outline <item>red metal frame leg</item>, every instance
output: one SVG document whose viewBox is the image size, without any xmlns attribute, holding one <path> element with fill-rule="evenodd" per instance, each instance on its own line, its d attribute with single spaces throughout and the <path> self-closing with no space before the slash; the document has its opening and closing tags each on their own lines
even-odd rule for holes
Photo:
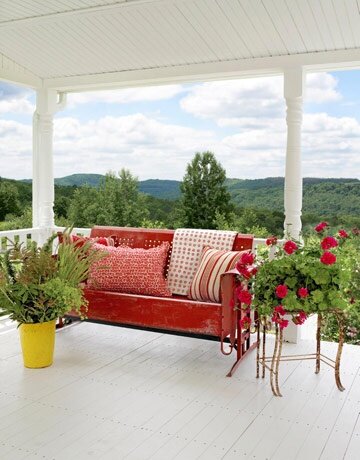
<svg viewBox="0 0 360 460">
<path fill-rule="evenodd" d="M 250 339 L 250 331 L 246 331 L 244 337 L 241 330 L 240 321 L 240 316 L 239 314 L 237 319 L 236 344 L 236 360 L 235 362 L 226 376 L 230 378 L 234 374 L 238 367 L 242 359 L 249 354 L 252 350 L 256 348 L 258 344 L 257 339 L 252 345 Z"/>
</svg>

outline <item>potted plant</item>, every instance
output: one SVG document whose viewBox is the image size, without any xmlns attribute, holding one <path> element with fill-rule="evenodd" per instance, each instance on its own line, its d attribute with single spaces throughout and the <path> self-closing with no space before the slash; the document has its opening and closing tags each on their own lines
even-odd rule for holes
<svg viewBox="0 0 360 460">
<path fill-rule="evenodd" d="M 36 242 L 26 246 L 22 244 L 12 243 L 12 247 L 0 257 L 0 313 L 9 315 L 10 319 L 19 322 L 20 339 L 22 348 L 25 367 L 38 368 L 50 366 L 53 360 L 56 320 L 71 310 L 77 311 L 83 319 L 85 315 L 87 303 L 83 295 L 81 285 L 87 278 L 91 264 L 103 256 L 97 251 L 89 251 L 91 244 L 78 245 L 69 238 L 70 231 L 66 231 L 64 238 L 64 243 L 59 245 L 56 257 L 52 253 L 53 243 L 57 235 L 53 235 L 42 247 L 37 247 Z"/>
<path fill-rule="evenodd" d="M 266 242 L 268 247 L 256 260 L 252 254 L 245 254 L 236 267 L 239 272 L 237 289 L 237 296 L 243 308 L 247 312 L 252 308 L 258 312 L 259 317 L 267 317 L 281 329 L 287 327 L 290 321 L 284 315 L 290 315 L 293 322 L 297 325 L 303 324 L 309 315 L 315 313 L 322 315 L 328 313 L 334 313 L 344 324 L 350 312 L 359 308 L 358 292 L 359 288 L 355 278 L 359 276 L 360 265 L 359 258 L 359 232 L 355 229 L 349 233 L 344 230 L 339 230 L 335 236 L 329 235 L 329 226 L 326 222 L 322 222 L 315 227 L 313 234 L 309 235 L 303 243 L 289 239 L 281 246 L 277 246 L 277 239 L 273 237 L 268 238 Z M 247 329 L 251 325 L 250 314 L 242 318 L 242 328 Z"/>
<path fill-rule="evenodd" d="M 247 332 L 251 327 L 251 307 L 256 311 L 255 320 L 257 339 L 256 377 L 260 376 L 260 363 L 262 367 L 262 377 L 265 377 L 265 369 L 269 369 L 271 386 L 274 396 L 281 396 L 279 385 L 279 364 L 282 359 L 289 360 L 314 359 L 316 363 L 315 373 L 319 373 L 321 361 L 334 368 L 336 385 L 340 391 L 344 390 L 340 377 L 340 364 L 347 323 L 354 316 L 350 314 L 359 310 L 359 290 L 358 281 L 360 268 L 358 231 L 353 231 L 351 235 L 341 229 L 336 236 L 328 235 L 329 226 L 326 222 L 322 222 L 315 227 L 315 232 L 302 242 L 288 240 L 282 245 L 278 246 L 276 237 L 267 238 L 266 243 L 269 248 L 260 254 L 256 262 L 253 253 L 244 253 L 236 267 L 239 273 L 236 295 L 240 303 L 240 326 Z M 283 329 L 289 325 L 289 316 L 296 325 L 303 325 L 309 314 L 317 313 L 316 353 L 301 355 L 289 355 L 282 358 Z M 321 353 L 321 330 L 324 318 L 332 318 L 337 322 L 338 340 L 336 359 L 330 358 Z M 266 331 L 271 323 L 275 323 L 275 339 L 272 357 L 266 357 Z"/>
</svg>

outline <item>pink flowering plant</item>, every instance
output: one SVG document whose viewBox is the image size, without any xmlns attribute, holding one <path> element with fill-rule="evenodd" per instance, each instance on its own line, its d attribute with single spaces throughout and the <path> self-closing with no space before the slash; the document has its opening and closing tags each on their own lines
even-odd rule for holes
<svg viewBox="0 0 360 460">
<path fill-rule="evenodd" d="M 237 268 L 239 272 L 236 293 L 241 308 L 248 312 L 250 308 L 256 309 L 259 315 L 268 317 L 282 329 L 288 326 L 289 322 L 284 316 L 289 314 L 293 322 L 297 325 L 303 324 L 309 315 L 313 313 L 336 311 L 345 312 L 352 308 L 359 308 L 357 297 L 359 293 L 355 292 L 354 273 L 360 269 L 359 262 L 358 245 L 354 244 L 354 239 L 358 239 L 358 234 L 341 230 L 335 235 L 329 235 L 329 226 L 326 222 L 322 222 L 314 228 L 313 234 L 307 237 L 304 243 L 288 239 L 282 246 L 278 245 L 276 237 L 271 237 L 266 240 L 267 249 L 256 260 L 252 254 L 248 254 L 240 259 Z M 241 323 L 244 330 L 248 325 L 248 316 Z"/>
</svg>

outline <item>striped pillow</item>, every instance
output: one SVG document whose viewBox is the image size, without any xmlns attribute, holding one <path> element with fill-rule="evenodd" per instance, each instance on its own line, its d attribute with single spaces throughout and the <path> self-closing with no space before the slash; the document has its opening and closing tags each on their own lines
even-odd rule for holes
<svg viewBox="0 0 360 460">
<path fill-rule="evenodd" d="M 236 251 L 228 251 L 218 250 L 205 246 L 203 249 L 199 265 L 194 277 L 188 293 L 188 297 L 193 300 L 204 301 L 220 302 L 220 283 L 221 275 L 227 271 L 233 269 L 241 256 L 242 252 Z"/>
</svg>

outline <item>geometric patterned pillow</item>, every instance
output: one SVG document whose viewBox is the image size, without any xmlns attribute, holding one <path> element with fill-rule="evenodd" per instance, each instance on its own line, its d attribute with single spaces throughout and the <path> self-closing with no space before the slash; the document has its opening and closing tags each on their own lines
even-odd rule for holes
<svg viewBox="0 0 360 460">
<path fill-rule="evenodd" d="M 241 256 L 244 251 L 224 251 L 218 250 L 205 246 L 202 251 L 200 263 L 194 277 L 187 296 L 191 299 L 201 301 L 210 301 L 219 303 L 221 300 L 220 283 L 221 279 L 221 275 L 229 270 L 234 269 Z"/>
<path fill-rule="evenodd" d="M 100 260 L 91 265 L 88 283 L 89 288 L 120 292 L 163 297 L 170 297 L 171 293 L 167 286 L 164 275 L 170 244 L 167 242 L 159 246 L 148 249 L 139 248 L 119 247 L 103 246 L 96 243 L 92 245 L 93 249 L 102 251 L 109 254 Z"/>
</svg>

